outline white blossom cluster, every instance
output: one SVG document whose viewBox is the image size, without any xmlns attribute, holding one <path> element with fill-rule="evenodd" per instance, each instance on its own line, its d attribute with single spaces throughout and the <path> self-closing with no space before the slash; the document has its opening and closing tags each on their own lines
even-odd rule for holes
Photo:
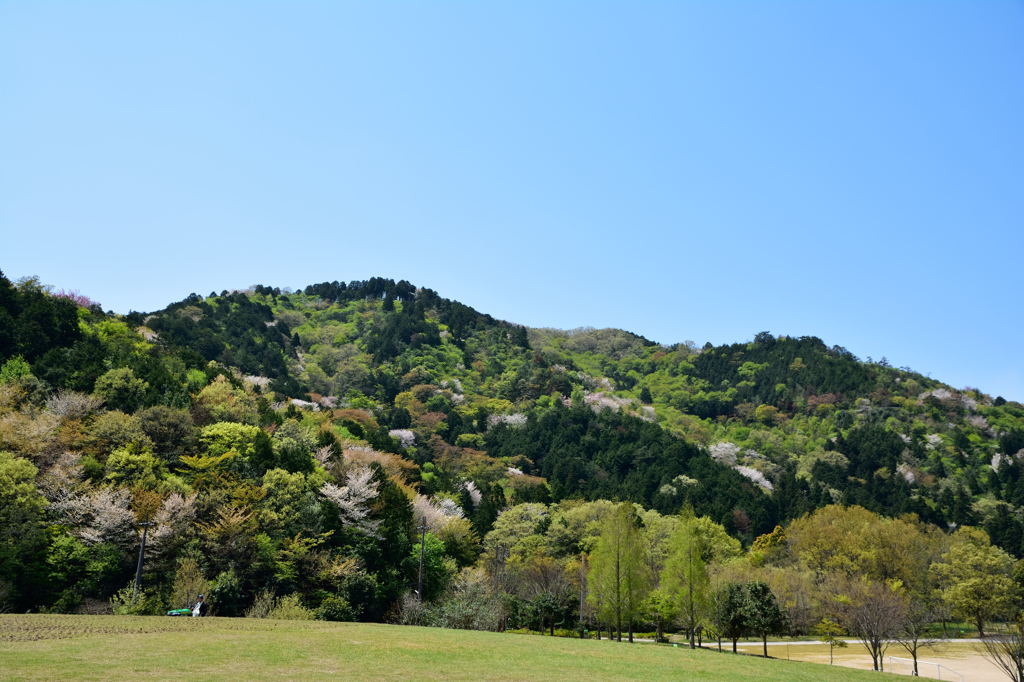
<svg viewBox="0 0 1024 682">
<path fill-rule="evenodd" d="M 156 526 L 148 532 L 147 555 L 153 556 L 162 554 L 175 545 L 174 541 L 189 531 L 195 520 L 196 514 L 196 492 L 184 497 L 176 492 L 169 495 L 162 503 L 153 520 Z"/>
<path fill-rule="evenodd" d="M 449 498 L 434 499 L 417 494 L 413 501 L 413 507 L 414 517 L 418 525 L 426 525 L 428 529 L 435 532 L 439 531 L 453 518 L 461 518 L 465 515 L 458 504 Z"/>
<path fill-rule="evenodd" d="M 938 434 L 928 434 L 925 439 L 926 441 L 926 448 L 930 450 L 934 449 L 942 443 L 942 437 Z"/>
<path fill-rule="evenodd" d="M 444 381 L 440 384 L 444 388 L 449 388 L 455 393 L 463 393 L 463 389 L 461 381 L 457 378 L 453 378 Z"/>
<path fill-rule="evenodd" d="M 435 502 L 448 518 L 462 518 L 464 514 L 462 509 L 457 502 L 450 498 L 445 497 Z"/>
<path fill-rule="evenodd" d="M 1012 455 L 997 452 L 992 457 L 990 461 L 990 465 L 993 470 L 997 472 L 1004 462 L 1008 462 L 1012 463 L 1015 459 L 1017 462 L 1024 461 L 1024 447 Z"/>
<path fill-rule="evenodd" d="M 985 431 L 989 429 L 989 424 L 985 417 L 978 415 L 972 415 L 967 418 L 967 422 L 976 428 L 980 430 Z"/>
<path fill-rule="evenodd" d="M 38 488 L 52 505 L 74 495 L 83 478 L 83 467 L 80 463 L 80 454 L 65 452 L 56 461 L 39 479 Z"/>
<path fill-rule="evenodd" d="M 598 391 L 602 390 L 609 391 L 614 390 L 610 380 L 605 377 L 595 377 L 581 371 L 577 372 L 577 377 L 587 389 Z"/>
<path fill-rule="evenodd" d="M 478 506 L 482 500 L 482 494 L 476 485 L 472 480 L 468 480 L 462 483 L 463 489 L 467 491 L 474 507 Z"/>
<path fill-rule="evenodd" d="M 397 440 L 403 448 L 414 446 L 416 442 L 416 437 L 414 432 L 409 429 L 393 429 L 389 431 L 389 436 Z"/>
<path fill-rule="evenodd" d="M 333 452 L 331 446 L 329 445 L 317 448 L 313 453 L 314 459 L 322 466 L 326 467 L 332 457 Z"/>
<path fill-rule="evenodd" d="M 737 464 L 741 454 L 740 446 L 726 441 L 720 441 L 709 447 L 709 454 L 716 461 L 735 470 L 739 473 L 753 482 L 766 491 L 771 491 L 775 488 L 764 472 L 753 467 Z M 745 462 L 752 464 L 772 468 L 773 466 L 764 456 L 752 449 L 747 449 L 741 453 Z"/>
<path fill-rule="evenodd" d="M 377 529 L 379 521 L 369 519 L 370 508 L 369 504 L 378 494 L 378 484 L 372 480 L 373 472 L 369 467 L 358 467 L 349 471 L 346 477 L 346 485 L 340 487 L 330 483 L 324 483 L 319 492 L 336 506 L 343 523 L 352 526 L 373 537 L 377 537 Z"/>
<path fill-rule="evenodd" d="M 740 450 L 739 446 L 725 441 L 721 441 L 710 446 L 709 453 L 713 459 L 728 466 L 735 466 L 737 459 Z"/>
<path fill-rule="evenodd" d="M 87 544 L 110 543 L 123 547 L 134 543 L 136 536 L 134 515 L 131 509 L 131 497 L 128 489 L 107 487 L 92 489 L 88 494 L 82 495 L 72 494 L 52 504 L 53 510 L 58 513 L 74 535 Z"/>
<path fill-rule="evenodd" d="M 913 485 L 917 480 L 917 472 L 907 463 L 902 462 L 896 466 L 896 470 L 904 479 L 909 484 Z"/>
<path fill-rule="evenodd" d="M 526 425 L 527 421 L 527 416 L 523 413 L 515 413 L 506 415 L 490 415 L 487 420 L 488 428 L 492 428 L 500 424 L 504 424 L 510 428 L 520 428 Z"/>
<path fill-rule="evenodd" d="M 608 393 L 600 392 L 584 393 L 584 402 L 596 411 L 607 408 L 617 412 L 626 406 L 632 403 L 632 399 L 618 397 Z"/>
<path fill-rule="evenodd" d="M 659 493 L 669 496 L 675 496 L 679 494 L 679 490 L 699 485 L 699 481 L 697 479 L 681 474 L 672 479 L 671 483 L 663 484 L 659 489 Z"/>
<path fill-rule="evenodd" d="M 248 384 L 254 386 L 258 386 L 261 388 L 265 388 L 271 383 L 271 379 L 269 377 L 254 375 L 243 375 L 243 381 Z"/>
<path fill-rule="evenodd" d="M 764 490 L 771 492 L 774 488 L 773 484 L 759 471 L 750 467 L 742 466 L 735 466 L 734 469 L 739 473 L 753 482 Z"/>
<path fill-rule="evenodd" d="M 953 393 L 949 390 L 944 388 L 938 388 L 933 390 L 924 392 L 918 396 L 919 400 L 923 400 L 930 396 L 937 398 L 938 400 L 945 401 L 953 397 Z"/>
</svg>

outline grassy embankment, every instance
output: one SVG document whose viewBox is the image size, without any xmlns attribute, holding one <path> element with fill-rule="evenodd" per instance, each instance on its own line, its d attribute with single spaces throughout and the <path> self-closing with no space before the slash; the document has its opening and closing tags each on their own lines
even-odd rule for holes
<svg viewBox="0 0 1024 682">
<path fill-rule="evenodd" d="M 2 615 L 0 621 L 0 676 L 4 679 L 212 679 L 250 680 L 276 678 L 311 679 L 334 677 L 343 679 L 566 680 L 777 680 L 786 682 L 879 679 L 879 675 L 809 664 L 650 645 L 371 624 L 208 618 L 28 615 Z"/>
</svg>

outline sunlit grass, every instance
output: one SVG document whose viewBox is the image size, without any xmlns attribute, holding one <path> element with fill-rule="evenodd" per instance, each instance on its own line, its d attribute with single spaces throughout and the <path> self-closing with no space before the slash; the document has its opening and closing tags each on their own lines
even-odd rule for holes
<svg viewBox="0 0 1024 682">
<path fill-rule="evenodd" d="M 867 672 L 667 646 L 371 624 L 257 620 L 249 619 L 90 616 L 0 615 L 0 676 L 4 679 L 180 679 L 252 680 L 270 678 L 372 680 L 446 679 L 457 680 L 722 680 L 776 680 L 788 682 L 832 680 L 866 680 Z"/>
</svg>

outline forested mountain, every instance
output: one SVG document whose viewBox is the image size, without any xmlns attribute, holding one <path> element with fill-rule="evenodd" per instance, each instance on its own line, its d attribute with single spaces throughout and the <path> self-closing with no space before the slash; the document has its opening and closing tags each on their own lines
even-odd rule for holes
<svg viewBox="0 0 1024 682">
<path fill-rule="evenodd" d="M 910 513 L 942 528 L 977 524 L 1014 557 L 1024 553 L 1024 406 L 855 356 L 814 337 L 788 338 L 759 333 L 750 341 L 724 346 L 660 345 L 624 331 L 531 329 L 501 321 L 404 281 L 329 282 L 294 291 L 268 287 L 190 296 L 157 312 L 114 315 L 80 297 L 54 293 L 33 279 L 14 284 L 0 275 L 0 516 L 0 605 L 72 609 L 89 598 L 106 598 L 130 576 L 135 520 L 157 522 L 147 553 L 166 590 L 183 589 L 182 556 L 195 558 L 195 580 L 208 580 L 225 615 L 249 608 L 260 589 L 279 595 L 298 591 L 310 608 L 332 609 L 331 595 L 344 594 L 349 615 L 380 619 L 410 584 L 415 567 L 413 518 L 431 524 L 435 568 L 473 565 L 501 510 L 521 503 L 553 504 L 571 500 L 627 500 L 664 515 L 690 506 L 746 545 L 781 524 L 831 504 L 856 505 L 892 517 Z"/>
</svg>

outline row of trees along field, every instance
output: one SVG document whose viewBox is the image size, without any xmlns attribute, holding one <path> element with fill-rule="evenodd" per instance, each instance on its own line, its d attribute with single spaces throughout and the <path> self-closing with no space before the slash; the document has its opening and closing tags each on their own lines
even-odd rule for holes
<svg viewBox="0 0 1024 682">
<path fill-rule="evenodd" d="M 682 629 L 692 641 L 834 628 L 864 636 L 877 656 L 891 634 L 928 619 L 968 618 L 978 626 L 1016 613 L 1022 533 L 1020 502 L 1024 408 L 877 363 L 865 363 L 814 338 L 780 339 L 760 334 L 752 343 L 721 347 L 661 346 L 624 332 L 532 330 L 498 321 L 433 292 L 390 280 L 313 285 L 300 292 L 267 287 L 188 298 L 154 314 L 113 315 L 80 295 L 54 291 L 31 279 L 14 283 L 0 275 L 0 610 L 159 612 L 205 593 L 218 614 L 394 620 L 476 628 L 588 629 L 661 632 Z M 130 590 L 142 523 L 149 524 L 142 595 Z M 866 610 L 891 615 L 887 626 L 864 624 Z M 424 599 L 412 598 L 423 556 Z"/>
<path fill-rule="evenodd" d="M 779 635 L 817 635 L 833 641 L 839 634 L 859 637 L 879 670 L 890 642 L 898 641 L 916 661 L 918 649 L 943 634 L 949 620 L 968 621 L 984 636 L 989 623 L 1019 618 L 1024 600 L 1024 564 L 992 544 L 984 531 L 966 526 L 948 534 L 913 517 L 887 518 L 859 507 L 827 506 L 760 537 L 746 550 L 717 523 L 686 508 L 679 515 L 664 515 L 634 504 L 597 500 L 555 504 L 523 503 L 502 512 L 484 539 L 481 560 L 460 572 L 431 576 L 449 586 L 437 600 L 425 605 L 406 600 L 398 614 L 402 622 L 499 629 L 523 627 L 555 633 L 556 628 L 602 632 L 632 641 L 636 628 L 662 638 L 666 631 L 683 632 L 693 647 L 705 640 L 731 640 L 733 651 L 740 637 Z"/>
</svg>

